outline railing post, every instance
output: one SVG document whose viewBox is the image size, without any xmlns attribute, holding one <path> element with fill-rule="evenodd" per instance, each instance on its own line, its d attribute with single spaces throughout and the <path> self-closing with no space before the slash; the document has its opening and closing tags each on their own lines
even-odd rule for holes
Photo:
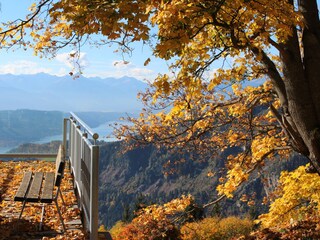
<svg viewBox="0 0 320 240">
<path fill-rule="evenodd" d="M 99 161 L 99 146 L 94 145 L 92 148 L 91 175 L 90 173 L 91 178 L 90 185 L 90 200 L 91 198 L 90 205 L 90 239 L 98 239 L 98 215 L 99 217 L 98 210 L 98 191 Z"/>
</svg>

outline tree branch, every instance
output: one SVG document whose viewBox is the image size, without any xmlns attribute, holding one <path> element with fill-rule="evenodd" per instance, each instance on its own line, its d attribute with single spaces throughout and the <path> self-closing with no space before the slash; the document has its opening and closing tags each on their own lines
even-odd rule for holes
<svg viewBox="0 0 320 240">
<path fill-rule="evenodd" d="M 288 106 L 287 97 L 285 86 L 281 76 L 277 68 L 274 63 L 267 55 L 263 50 L 251 45 L 249 47 L 256 57 L 262 57 L 261 62 L 266 66 L 267 70 L 267 75 L 270 77 L 277 95 L 283 108 L 284 113 L 287 113 Z"/>
<path fill-rule="evenodd" d="M 291 149 L 287 147 L 281 147 L 279 148 L 274 148 L 269 151 L 263 155 L 259 161 L 254 164 L 252 168 L 250 168 L 247 172 L 246 170 L 246 174 L 250 174 L 251 173 L 259 166 L 262 161 L 266 159 L 269 155 L 275 152 L 275 151 Z M 226 195 L 224 194 L 217 199 L 213 201 L 203 205 L 203 208 L 205 208 L 213 205 L 219 202 L 225 198 L 226 198 Z M 238 187 L 247 180 L 243 180 L 236 186 Z"/>
<path fill-rule="evenodd" d="M 0 32 L 0 35 L 4 34 L 5 35 L 10 32 L 17 30 L 20 28 L 21 28 L 30 22 L 34 20 L 34 18 L 38 15 L 42 8 L 44 6 L 49 2 L 53 1 L 51 0 L 45 0 L 45 1 L 41 3 L 41 4 L 37 6 L 37 10 L 29 16 L 31 17 L 25 20 L 19 19 L 11 23 L 16 23 L 14 22 L 19 21 L 20 23 L 14 27 L 8 29 L 4 31 Z"/>
</svg>

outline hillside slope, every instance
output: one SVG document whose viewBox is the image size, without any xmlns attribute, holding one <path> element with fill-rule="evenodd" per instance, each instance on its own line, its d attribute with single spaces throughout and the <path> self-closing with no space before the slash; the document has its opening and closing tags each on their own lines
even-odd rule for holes
<svg viewBox="0 0 320 240">
<path fill-rule="evenodd" d="M 195 162 L 189 159 L 187 155 L 181 156 L 170 154 L 165 151 L 158 152 L 154 147 L 150 146 L 123 154 L 120 153 L 122 148 L 119 142 L 105 144 L 101 146 L 100 157 L 100 174 L 99 205 L 100 219 L 102 223 L 110 227 L 117 221 L 123 218 L 124 211 L 131 212 L 136 209 L 138 204 L 164 203 L 183 194 L 191 194 L 195 197 L 197 204 L 202 204 L 207 203 L 217 198 L 215 189 L 217 185 L 219 177 L 223 174 L 223 168 L 224 162 L 223 158 L 218 158 L 213 161 L 207 163 L 199 162 Z M 267 210 L 267 206 L 262 205 L 262 199 L 273 190 L 277 183 L 280 172 L 284 169 L 293 169 L 307 161 L 299 156 L 294 156 L 288 161 L 284 161 L 270 162 L 261 170 L 261 174 L 253 176 L 250 181 L 241 187 L 234 198 L 225 200 L 217 205 L 206 210 L 206 214 L 238 215 L 251 214 L 253 217 Z M 183 157 L 187 161 L 177 168 L 177 172 L 168 176 L 164 175 L 164 170 L 163 166 L 169 159 L 173 161 Z M 244 194 L 252 197 L 248 200 L 254 200 L 257 205 L 249 207 L 246 202 L 243 202 L 238 199 Z M 214 172 L 214 177 L 208 177 L 208 172 Z"/>
<path fill-rule="evenodd" d="M 20 109 L 22 110 L 8 110 L 0 111 L 0 146 L 12 146 L 20 144 L 39 140 L 42 138 L 49 136 L 57 135 L 62 133 L 62 129 L 63 119 L 65 117 L 65 113 L 58 111 L 43 111 Z"/>
</svg>

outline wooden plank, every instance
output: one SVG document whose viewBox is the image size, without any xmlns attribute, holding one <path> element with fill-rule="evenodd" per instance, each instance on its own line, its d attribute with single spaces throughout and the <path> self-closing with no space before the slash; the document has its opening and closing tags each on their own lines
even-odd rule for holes
<svg viewBox="0 0 320 240">
<path fill-rule="evenodd" d="M 63 175 L 65 164 L 65 162 L 63 158 L 63 147 L 60 145 L 57 156 L 56 161 L 55 183 L 55 186 L 59 187 L 60 186 Z"/>
<path fill-rule="evenodd" d="M 41 188 L 43 177 L 43 173 L 41 172 L 36 172 L 34 175 L 29 191 L 27 195 L 26 200 L 28 202 L 38 202 L 39 200 L 39 196 Z"/>
<path fill-rule="evenodd" d="M 60 144 L 58 151 L 58 153 L 56 159 L 56 174 L 59 173 L 63 172 L 62 171 L 61 163 L 62 159 L 62 147 Z"/>
<path fill-rule="evenodd" d="M 14 201 L 24 201 L 31 181 L 32 176 L 32 172 L 25 172 L 24 175 L 23 179 L 16 194 L 14 198 Z"/>
<path fill-rule="evenodd" d="M 46 173 L 45 173 L 43 186 L 41 195 L 40 200 L 40 202 L 45 203 L 51 203 L 53 199 L 53 192 L 54 186 L 55 174 L 52 172 L 48 172 Z"/>
<path fill-rule="evenodd" d="M 63 176 L 60 174 L 58 174 L 54 177 L 56 177 L 55 180 L 55 186 L 59 187 L 61 183 Z"/>
<path fill-rule="evenodd" d="M 59 173 L 63 175 L 64 169 L 65 160 L 64 159 L 64 149 L 62 145 L 60 145 L 57 155 L 56 162 L 56 169 L 57 173 Z"/>
</svg>

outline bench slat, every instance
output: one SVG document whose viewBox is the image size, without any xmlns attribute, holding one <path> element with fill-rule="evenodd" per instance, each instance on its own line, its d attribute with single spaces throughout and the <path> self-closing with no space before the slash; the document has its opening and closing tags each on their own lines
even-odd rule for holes
<svg viewBox="0 0 320 240">
<path fill-rule="evenodd" d="M 55 183 L 55 186 L 59 187 L 60 186 L 63 175 L 65 164 L 65 162 L 63 158 L 63 147 L 60 145 L 57 156 L 56 161 Z"/>
<path fill-rule="evenodd" d="M 28 190 L 31 180 L 32 176 L 32 172 L 25 172 L 24 175 L 23 179 L 17 192 L 16 193 L 15 198 L 14 196 L 14 201 L 24 201 L 25 199 L 26 194 Z"/>
<path fill-rule="evenodd" d="M 66 230 L 60 211 L 57 200 L 58 195 L 59 191 L 60 184 L 62 179 L 65 165 L 63 147 L 60 145 L 58 153 L 56 160 L 56 169 L 55 173 L 51 172 L 34 172 L 26 172 L 15 196 L 13 201 L 23 201 L 23 204 L 19 219 L 21 218 L 26 202 L 34 202 L 51 203 L 54 199 L 64 231 Z M 55 184 L 58 188 L 56 194 L 54 197 L 54 188 Z M 42 224 L 43 215 L 44 211 L 42 213 L 41 222 Z M 41 191 L 41 196 L 39 195 Z"/>
<path fill-rule="evenodd" d="M 62 147 L 60 144 L 58 151 L 56 159 L 56 174 L 58 173 L 62 173 L 62 168 L 61 164 L 62 160 Z"/>
<path fill-rule="evenodd" d="M 27 195 L 26 200 L 28 202 L 38 202 L 39 200 L 39 195 L 41 188 L 43 176 L 43 173 L 41 172 L 35 172 L 34 175 L 29 191 Z"/>
<path fill-rule="evenodd" d="M 40 198 L 40 202 L 45 203 L 51 203 L 53 200 L 53 192 L 54 186 L 55 174 L 52 172 L 49 172 L 45 173 L 43 188 L 42 189 L 42 193 Z"/>
<path fill-rule="evenodd" d="M 13 200 L 16 201 L 38 202 L 38 201 L 46 203 L 51 203 L 53 199 L 53 193 L 52 178 L 53 180 L 53 184 L 58 187 L 60 186 L 63 175 L 65 164 L 63 157 L 63 148 L 60 144 L 56 160 L 56 169 L 55 173 L 46 173 L 38 172 L 34 173 L 30 172 L 26 172 L 18 190 Z M 41 197 L 40 194 L 42 184 L 44 185 L 43 187 Z M 42 182 L 45 174 L 45 179 L 43 184 Z"/>
</svg>

